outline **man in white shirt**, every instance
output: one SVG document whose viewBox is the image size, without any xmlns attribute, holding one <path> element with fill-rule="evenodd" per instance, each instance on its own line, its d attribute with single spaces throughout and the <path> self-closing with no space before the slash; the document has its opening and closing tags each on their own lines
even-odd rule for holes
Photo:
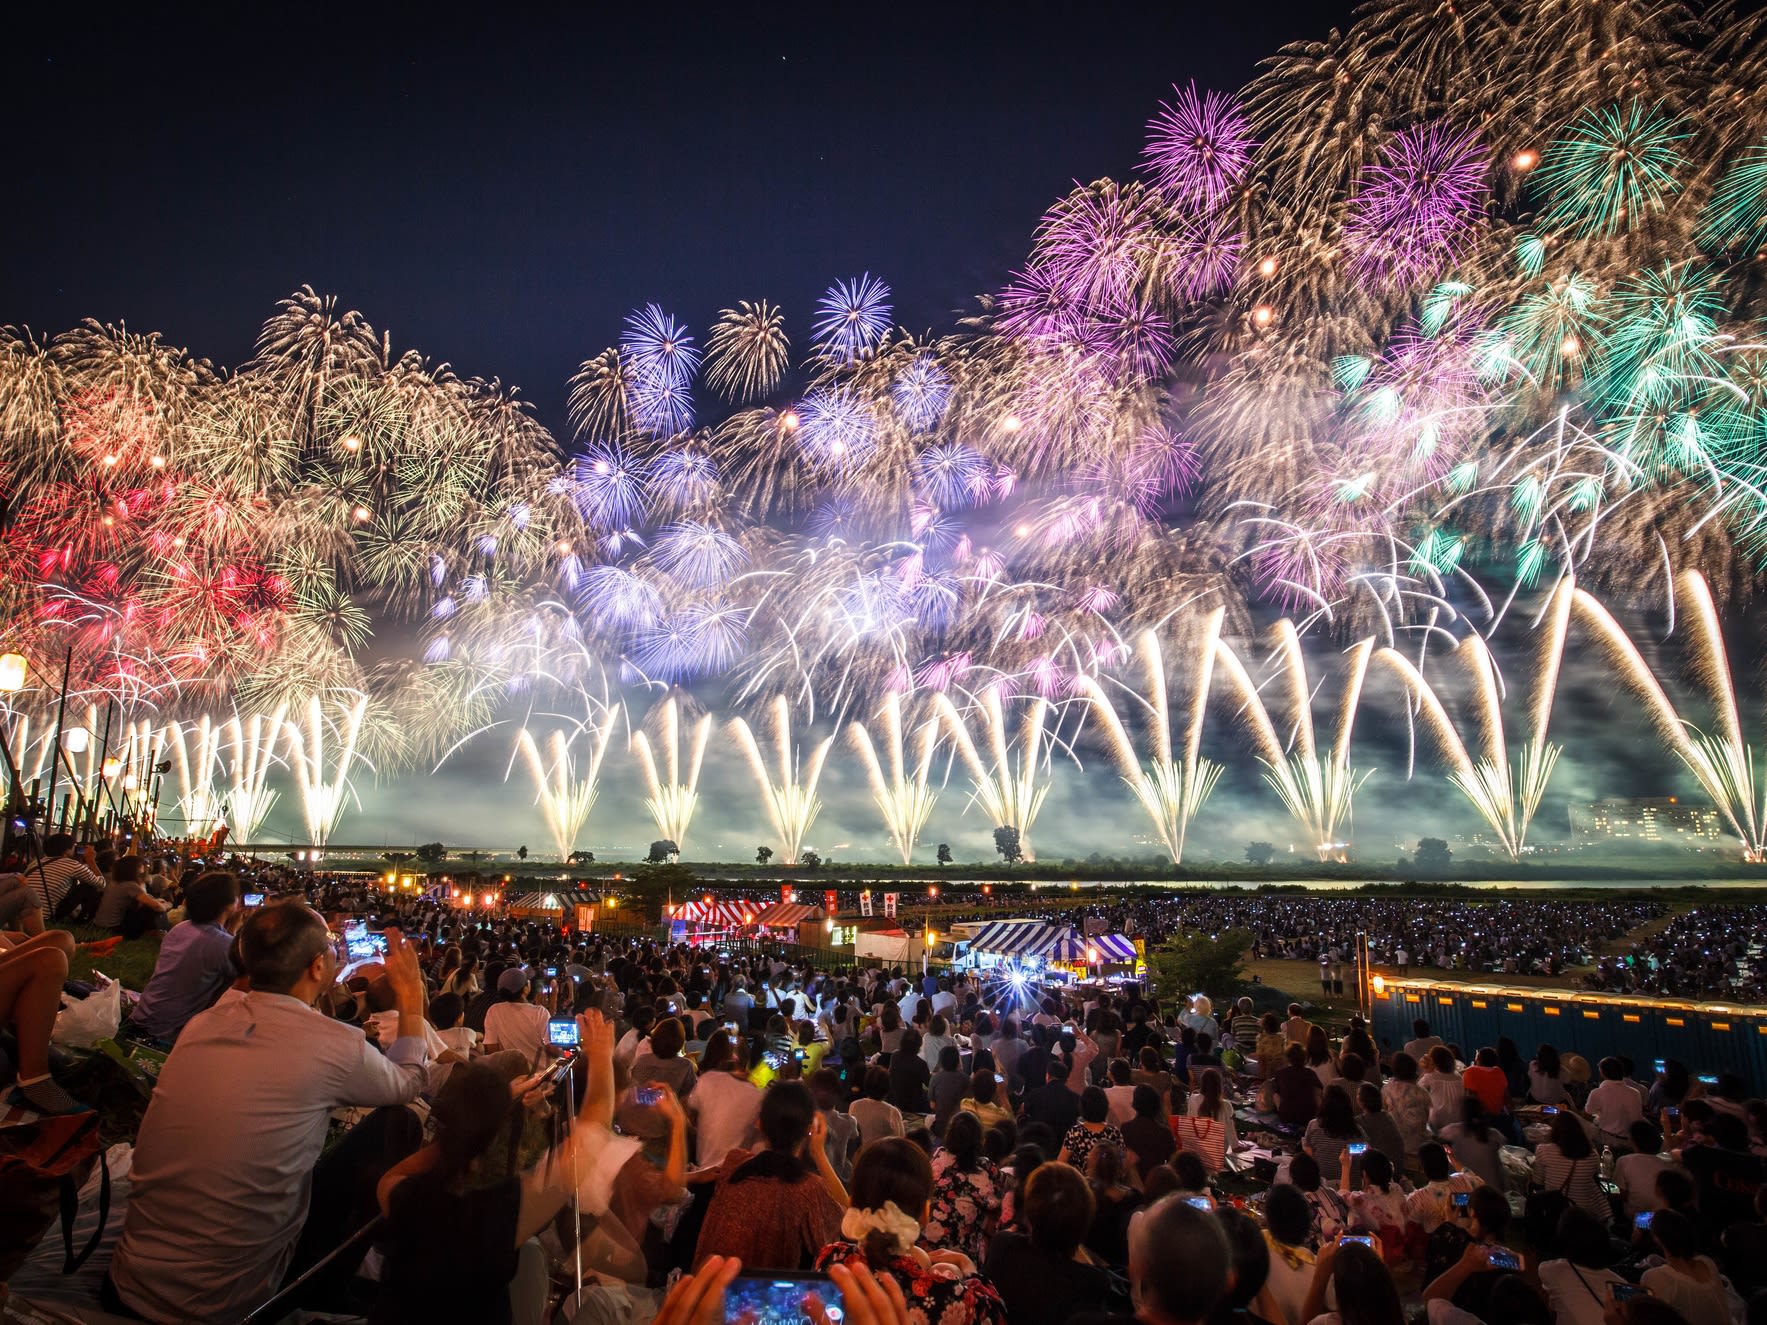
<svg viewBox="0 0 1767 1325">
<path fill-rule="evenodd" d="M 1625 1217 L 1630 1224 L 1641 1211 L 1658 1209 L 1662 1205 L 1657 1193 L 1657 1178 L 1662 1171 L 1673 1166 L 1672 1162 L 1661 1154 L 1663 1135 L 1656 1125 L 1646 1119 L 1632 1124 L 1629 1135 L 1633 1153 L 1621 1155 L 1615 1162 L 1613 1179 L 1623 1201 Z"/>
<path fill-rule="evenodd" d="M 723 1000 L 722 1009 L 728 1019 L 737 1021 L 744 1030 L 748 1029 L 750 1011 L 754 1005 L 754 999 L 748 991 L 746 979 L 738 975 L 734 982 L 733 988 L 727 992 Z"/>
<path fill-rule="evenodd" d="M 721 1163 L 731 1149 L 749 1146 L 756 1134 L 763 1093 L 747 1080 L 743 1049 L 747 1042 L 738 1040 L 738 1054 L 720 1069 L 703 1070 L 685 1104 L 694 1121 L 696 1134 L 695 1158 L 698 1168 L 711 1168 Z"/>
<path fill-rule="evenodd" d="M 485 1013 L 484 1045 L 488 1053 L 512 1050 L 521 1053 L 532 1071 L 551 1053 L 548 1047 L 548 1013 L 545 1008 L 526 1001 L 531 981 L 525 971 L 518 967 L 505 971 L 498 979 L 498 991 L 509 998 L 492 1005 Z"/>
<path fill-rule="evenodd" d="M 397 930 L 387 930 L 386 974 L 398 1014 L 398 1036 L 382 1055 L 357 1028 L 314 1011 L 313 1004 L 335 984 L 342 948 L 316 910 L 293 902 L 260 908 L 241 929 L 241 954 L 251 989 L 229 991 L 186 1025 L 160 1075 L 134 1150 L 131 1195 L 106 1291 L 136 1313 L 154 1322 L 236 1322 L 276 1293 L 295 1255 L 319 1168 L 348 1161 L 352 1185 L 363 1180 L 353 1133 L 320 1164 L 331 1112 L 338 1107 L 399 1105 L 413 1099 L 424 1085 L 428 1053 L 424 1037 L 423 982 L 415 953 Z M 327 1210 L 314 1232 L 333 1246 L 352 1232 L 338 1210 Z M 398 1156 L 376 1153 L 373 1162 L 390 1164 Z"/>
<path fill-rule="evenodd" d="M 1598 1123 L 1600 1144 L 1615 1147 L 1630 1147 L 1630 1131 L 1632 1124 L 1644 1119 L 1643 1100 L 1624 1083 L 1622 1066 L 1617 1058 L 1607 1057 L 1600 1061 L 1601 1082 L 1590 1091 L 1586 1101 L 1586 1113 Z"/>
</svg>

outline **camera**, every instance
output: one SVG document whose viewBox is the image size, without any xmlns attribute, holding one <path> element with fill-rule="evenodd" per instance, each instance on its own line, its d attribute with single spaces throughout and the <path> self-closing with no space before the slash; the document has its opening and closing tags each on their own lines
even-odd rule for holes
<svg viewBox="0 0 1767 1325">
<path fill-rule="evenodd" d="M 548 1021 L 548 1041 L 552 1046 L 576 1048 L 580 1043 L 580 1034 L 578 1025 L 574 1018 L 555 1018 Z"/>
</svg>

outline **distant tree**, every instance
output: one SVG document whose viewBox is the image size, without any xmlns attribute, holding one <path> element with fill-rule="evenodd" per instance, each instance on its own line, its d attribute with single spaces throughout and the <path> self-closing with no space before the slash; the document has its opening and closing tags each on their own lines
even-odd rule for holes
<svg viewBox="0 0 1767 1325">
<path fill-rule="evenodd" d="M 1413 857 L 1414 866 L 1419 870 L 1444 870 L 1450 866 L 1452 852 L 1444 839 L 1430 837 L 1420 839 Z"/>
<path fill-rule="evenodd" d="M 647 863 L 654 864 L 661 864 L 678 859 L 679 853 L 679 846 L 672 840 L 666 839 L 652 840 L 646 859 Z"/>
<path fill-rule="evenodd" d="M 1269 865 L 1275 854 L 1275 847 L 1271 843 L 1264 841 L 1255 841 L 1248 844 L 1245 851 L 1247 861 L 1252 865 L 1261 867 Z"/>
<path fill-rule="evenodd" d="M 417 848 L 416 853 L 417 858 L 429 864 L 437 864 L 445 860 L 447 853 L 444 844 L 438 841 L 421 845 Z"/>
<path fill-rule="evenodd" d="M 766 846 L 762 846 L 757 849 L 756 858 L 757 865 L 765 866 L 769 863 L 774 853 L 770 847 Z"/>
<path fill-rule="evenodd" d="M 578 850 L 570 853 L 566 863 L 571 865 L 586 864 L 593 864 L 595 859 L 593 851 Z"/>
<path fill-rule="evenodd" d="M 381 859 L 386 862 L 396 865 L 401 864 L 414 858 L 414 853 L 397 851 L 390 851 L 382 854 Z"/>
<path fill-rule="evenodd" d="M 953 859 L 951 849 L 948 844 L 940 843 L 937 847 L 937 863 L 941 866 L 949 866 Z"/>
<path fill-rule="evenodd" d="M 518 848 L 517 856 L 519 860 L 525 862 L 529 854 L 529 848 L 524 844 Z"/>
<path fill-rule="evenodd" d="M 799 856 L 799 866 L 803 869 L 812 871 L 820 869 L 823 863 L 821 856 L 815 850 L 805 850 Z"/>
<path fill-rule="evenodd" d="M 1023 859 L 1023 854 L 1020 831 L 1016 826 L 1006 825 L 994 829 L 993 836 L 996 851 L 1003 859 L 1005 864 L 1010 868 Z"/>
<path fill-rule="evenodd" d="M 1249 930 L 1234 928 L 1213 936 L 1199 930 L 1189 932 L 1155 953 L 1152 960 L 1161 990 L 1171 990 L 1175 996 L 1196 992 L 1207 992 L 1219 1007 L 1223 999 L 1235 993 L 1244 978 L 1243 966 L 1253 938 Z"/>
</svg>

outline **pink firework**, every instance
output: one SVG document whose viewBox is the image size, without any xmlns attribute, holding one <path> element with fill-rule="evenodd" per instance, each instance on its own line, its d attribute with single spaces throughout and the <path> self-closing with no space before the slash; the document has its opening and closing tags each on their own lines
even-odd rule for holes
<svg viewBox="0 0 1767 1325">
<path fill-rule="evenodd" d="M 1160 207 L 1138 186 L 1123 187 L 1108 181 L 1095 186 L 1078 188 L 1047 212 L 1038 233 L 1035 263 L 1053 283 L 1054 292 L 1070 306 L 1089 307 L 1130 296 L 1144 281 L 1159 247 Z"/>
<path fill-rule="evenodd" d="M 1243 241 L 1237 222 L 1229 213 L 1222 212 L 1189 219 L 1166 243 L 1162 268 L 1167 288 L 1179 299 L 1193 301 L 1209 298 L 1230 287 L 1239 268 Z"/>
<path fill-rule="evenodd" d="M 1489 154 L 1471 131 L 1457 133 L 1432 123 L 1397 134 L 1378 162 L 1365 167 L 1343 231 L 1356 271 L 1363 276 L 1393 287 L 1424 278 L 1452 263 L 1464 247 L 1481 207 L 1490 163 Z"/>
<path fill-rule="evenodd" d="M 1174 96 L 1150 122 L 1143 157 L 1160 188 L 1173 202 L 1213 210 L 1231 194 L 1247 171 L 1255 147 L 1249 119 L 1233 97 L 1213 91 L 1200 95 L 1194 83 L 1184 88 L 1174 87 Z"/>
</svg>

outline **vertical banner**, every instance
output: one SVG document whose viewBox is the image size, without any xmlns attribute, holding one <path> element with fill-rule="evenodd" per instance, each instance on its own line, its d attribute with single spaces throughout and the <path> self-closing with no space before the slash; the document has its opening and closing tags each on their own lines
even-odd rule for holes
<svg viewBox="0 0 1767 1325">
<path fill-rule="evenodd" d="M 793 887 L 788 883 L 781 885 L 780 894 L 780 899 L 782 903 L 789 904 L 793 899 Z"/>
<path fill-rule="evenodd" d="M 873 916 L 873 896 L 870 890 L 866 889 L 860 893 L 860 913 L 862 917 L 869 918 Z"/>
<path fill-rule="evenodd" d="M 897 914 L 897 905 L 900 894 L 893 892 L 884 893 L 884 915 L 889 918 L 894 918 Z"/>
<path fill-rule="evenodd" d="M 838 894 L 836 890 L 825 890 L 824 895 L 824 907 L 827 917 L 834 917 L 838 911 Z"/>
</svg>

